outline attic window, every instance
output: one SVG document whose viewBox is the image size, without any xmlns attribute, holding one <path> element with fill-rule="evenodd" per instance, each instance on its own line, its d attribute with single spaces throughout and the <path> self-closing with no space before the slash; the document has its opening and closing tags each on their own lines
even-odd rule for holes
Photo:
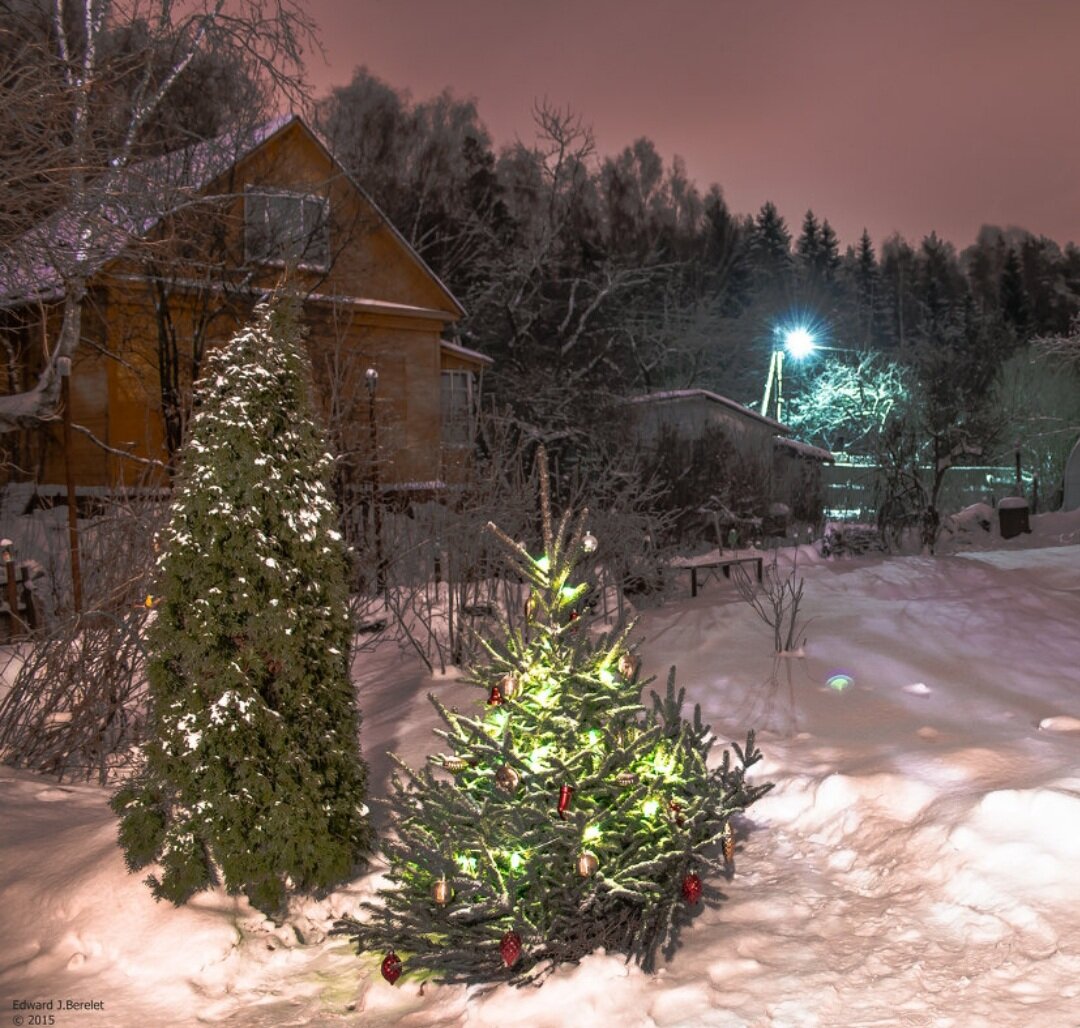
<svg viewBox="0 0 1080 1028">
<path fill-rule="evenodd" d="M 245 193 L 245 247 L 247 259 L 251 261 L 294 263 L 325 269 L 329 266 L 329 200 L 316 195 L 278 190 L 248 188 Z"/>
</svg>

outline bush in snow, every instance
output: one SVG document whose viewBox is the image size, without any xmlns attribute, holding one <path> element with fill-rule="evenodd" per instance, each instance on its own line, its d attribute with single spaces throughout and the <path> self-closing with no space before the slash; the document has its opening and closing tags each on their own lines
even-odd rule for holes
<svg viewBox="0 0 1080 1028">
<path fill-rule="evenodd" d="M 148 879 L 156 896 L 180 904 L 198 891 L 221 883 L 268 913 L 281 910 L 287 892 L 325 889 L 349 877 L 372 842 L 364 801 L 366 772 L 358 747 L 359 716 L 350 682 L 345 553 L 328 487 L 331 464 L 314 424 L 308 392 L 310 375 L 294 307 L 257 307 L 253 324 L 210 358 L 182 463 L 158 567 L 161 598 L 149 635 L 151 728 L 143 773 L 115 795 L 112 805 L 121 818 L 120 839 L 130 870 L 160 865 Z"/>
</svg>

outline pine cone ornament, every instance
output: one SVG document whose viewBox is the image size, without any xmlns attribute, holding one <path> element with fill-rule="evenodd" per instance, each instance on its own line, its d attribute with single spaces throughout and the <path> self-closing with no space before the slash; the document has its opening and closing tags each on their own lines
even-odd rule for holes
<svg viewBox="0 0 1080 1028">
<path fill-rule="evenodd" d="M 696 903 L 700 900 L 702 893 L 702 882 L 700 877 L 695 873 L 688 873 L 682 881 L 681 890 L 682 895 L 688 904 L 692 905 Z"/>
<path fill-rule="evenodd" d="M 596 855 L 592 851 L 585 850 L 577 857 L 577 873 L 583 878 L 587 878 L 593 875 L 598 868 L 599 861 Z"/>
<path fill-rule="evenodd" d="M 403 972 L 402 962 L 392 948 L 386 955 L 381 965 L 381 972 L 383 977 L 392 985 L 396 982 Z"/>
<path fill-rule="evenodd" d="M 513 792 L 517 787 L 520 782 L 520 776 L 513 768 L 508 765 L 501 765 L 495 773 L 495 782 L 498 787 L 506 792 Z"/>
<path fill-rule="evenodd" d="M 508 673 L 501 678 L 498 684 L 501 694 L 504 700 L 510 700 L 517 696 L 520 691 L 520 680 L 513 673 Z"/>
<path fill-rule="evenodd" d="M 522 951 L 522 941 L 520 935 L 513 930 L 509 930 L 504 934 L 500 943 L 500 951 L 504 964 L 507 968 L 511 967 L 517 962 L 521 955 Z"/>
<path fill-rule="evenodd" d="M 433 883 L 432 890 L 432 897 L 436 904 L 441 907 L 446 906 L 451 900 L 453 896 L 453 889 L 444 877 Z"/>
<path fill-rule="evenodd" d="M 730 822 L 726 822 L 724 826 L 722 841 L 722 850 L 725 863 L 729 868 L 733 867 L 734 862 L 735 842 L 733 831 Z"/>
</svg>

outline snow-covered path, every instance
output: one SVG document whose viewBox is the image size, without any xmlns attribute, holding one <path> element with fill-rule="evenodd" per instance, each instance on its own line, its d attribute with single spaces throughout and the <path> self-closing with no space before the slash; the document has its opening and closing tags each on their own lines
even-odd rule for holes
<svg viewBox="0 0 1080 1028">
<path fill-rule="evenodd" d="M 553 975 L 541 989 L 480 991 L 381 981 L 375 960 L 358 961 L 343 942 L 321 937 L 326 924 L 375 888 L 376 874 L 297 912 L 296 926 L 274 926 L 233 898 L 208 894 L 182 910 L 155 904 L 136 876 L 125 874 L 104 792 L 93 786 L 69 786 L 0 768 L 3 941 L 0 945 L 0 1009 L 10 1023 L 13 1000 L 58 997 L 103 1001 L 106 1010 L 65 1014 L 55 1025 L 106 1026 L 226 1024 L 249 1028 L 274 1025 L 557 1026 L 1045 1026 L 1080 1026 L 1080 545 L 944 556 L 804 562 L 808 643 L 805 658 L 772 658 L 770 633 L 723 580 L 641 618 L 645 671 L 662 679 L 670 664 L 721 740 L 739 739 L 753 725 L 766 758 L 754 776 L 778 783 L 743 823 L 734 879 L 720 884 L 728 902 L 697 917 L 674 960 L 653 977 L 601 953 Z M 459 706 L 477 695 L 456 680 L 427 678 L 412 657 L 384 649 L 360 656 L 358 686 L 365 717 L 363 741 L 377 795 L 388 772 L 388 747 L 415 766 L 436 747 L 428 690 Z M 849 683 L 840 690 L 827 683 L 841 671 Z"/>
</svg>

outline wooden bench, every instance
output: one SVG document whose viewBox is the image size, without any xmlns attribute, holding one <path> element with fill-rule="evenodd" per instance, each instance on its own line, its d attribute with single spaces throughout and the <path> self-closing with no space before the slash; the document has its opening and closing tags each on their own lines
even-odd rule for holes
<svg viewBox="0 0 1080 1028">
<path fill-rule="evenodd" d="M 697 597 L 699 580 L 698 573 L 721 570 L 725 578 L 730 578 L 731 568 L 736 565 L 751 564 L 756 565 L 756 576 L 759 583 L 763 582 L 763 555 L 747 556 L 720 557 L 706 562 L 690 563 L 677 562 L 674 566 L 689 568 L 691 575 L 691 597 Z"/>
</svg>

